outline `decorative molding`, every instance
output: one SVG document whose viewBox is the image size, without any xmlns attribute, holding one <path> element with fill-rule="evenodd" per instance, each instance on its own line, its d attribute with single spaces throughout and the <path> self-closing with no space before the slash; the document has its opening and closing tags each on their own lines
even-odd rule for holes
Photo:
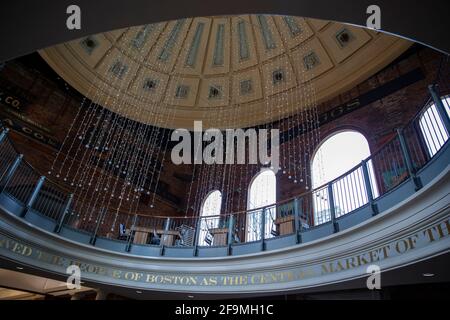
<svg viewBox="0 0 450 320">
<path fill-rule="evenodd" d="M 267 50 L 275 49 L 276 45 L 273 39 L 273 36 L 268 24 L 267 19 L 267 17 L 263 15 L 258 15 L 257 18 L 259 22 L 259 24 L 261 28 L 261 33 L 264 40 L 265 46 Z"/>
<path fill-rule="evenodd" d="M 175 94 L 175 98 L 182 99 L 184 99 L 188 97 L 190 87 L 186 85 L 179 85 L 176 90 Z"/>
<path fill-rule="evenodd" d="M 150 24 L 142 27 L 142 29 L 137 33 L 135 37 L 131 42 L 134 48 L 138 49 L 142 48 L 150 33 L 155 29 L 155 25 Z"/>
<path fill-rule="evenodd" d="M 178 20 L 172 29 L 172 30 L 169 35 L 167 40 L 159 55 L 159 60 L 166 61 L 169 59 L 172 53 L 173 48 L 175 45 L 181 30 L 185 22 L 184 18 L 183 20 Z"/>
<path fill-rule="evenodd" d="M 250 79 L 248 79 L 240 81 L 240 93 L 241 95 L 245 95 L 249 94 L 254 91 L 253 90 L 252 80 Z"/>
<path fill-rule="evenodd" d="M 197 26 L 193 40 L 187 57 L 186 60 L 185 64 L 188 66 L 192 67 L 194 66 L 197 59 L 198 52 L 202 35 L 205 27 L 205 23 L 201 22 L 200 21 L 197 25 Z"/>
<path fill-rule="evenodd" d="M 274 85 L 277 85 L 284 82 L 285 80 L 285 71 L 281 68 L 278 69 L 273 71 L 272 74 L 272 81 Z"/>
<path fill-rule="evenodd" d="M 214 85 L 209 87 L 209 93 L 208 98 L 211 99 L 215 99 L 222 98 L 222 87 L 218 85 Z"/>
<path fill-rule="evenodd" d="M 348 28 L 343 28 L 343 29 L 336 33 L 335 38 L 341 48 L 342 48 L 346 47 L 349 43 L 355 40 L 355 37 L 352 32 L 347 29 Z"/>
<path fill-rule="evenodd" d="M 310 70 L 314 68 L 318 65 L 320 64 L 320 60 L 317 54 L 313 51 L 312 51 L 308 53 L 303 57 L 303 62 L 306 70 Z"/>
<path fill-rule="evenodd" d="M 96 48 L 97 48 L 99 44 L 95 37 L 96 36 L 90 36 L 85 38 L 80 41 L 80 44 L 86 52 L 87 54 L 91 55 Z"/>
<path fill-rule="evenodd" d="M 129 68 L 127 65 L 120 61 L 117 61 L 111 66 L 110 71 L 111 73 L 120 79 L 124 78 L 123 77 L 127 72 Z"/>
<path fill-rule="evenodd" d="M 143 85 L 143 89 L 147 91 L 155 91 L 158 85 L 159 81 L 157 79 L 153 79 L 149 78 L 145 80 Z"/>
<path fill-rule="evenodd" d="M 247 34 L 246 27 L 246 23 L 243 19 L 238 22 L 238 33 L 239 39 L 238 37 L 239 52 L 239 56 L 241 60 L 244 60 L 250 58 L 249 47 Z"/>
<path fill-rule="evenodd" d="M 224 44 L 225 24 L 222 23 L 217 25 L 217 29 L 216 33 L 213 60 L 213 65 L 216 66 L 222 66 L 224 63 Z"/>
<path fill-rule="evenodd" d="M 302 31 L 300 27 L 297 22 L 296 22 L 294 17 L 290 16 L 283 16 L 283 19 L 290 31 L 292 37 L 295 37 L 301 33 Z"/>
</svg>

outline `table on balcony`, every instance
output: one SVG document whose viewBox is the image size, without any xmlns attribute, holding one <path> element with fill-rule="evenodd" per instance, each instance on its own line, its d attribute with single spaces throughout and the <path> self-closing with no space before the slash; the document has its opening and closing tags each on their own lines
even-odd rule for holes
<svg viewBox="0 0 450 320">
<path fill-rule="evenodd" d="M 175 230 L 170 230 L 166 231 L 162 229 L 158 229 L 143 227 L 136 227 L 132 229 L 132 233 L 134 234 L 133 243 L 138 244 L 148 244 L 149 240 L 149 236 L 155 232 L 160 238 L 163 245 L 169 246 L 173 246 L 177 238 L 180 238 L 180 232 Z"/>
<path fill-rule="evenodd" d="M 279 235 L 286 235 L 294 233 L 294 216 L 292 215 L 287 215 L 289 216 L 282 217 L 275 219 L 275 224 L 276 224 Z"/>
<path fill-rule="evenodd" d="M 229 243 L 227 242 L 228 238 L 228 228 L 212 228 L 214 229 L 209 229 L 209 231 L 213 237 L 213 246 L 225 246 Z"/>
</svg>

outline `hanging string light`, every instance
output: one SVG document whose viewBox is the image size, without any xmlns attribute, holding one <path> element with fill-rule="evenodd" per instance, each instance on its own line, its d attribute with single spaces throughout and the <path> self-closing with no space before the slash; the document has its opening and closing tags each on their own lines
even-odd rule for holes
<svg viewBox="0 0 450 320">
<path fill-rule="evenodd" d="M 184 72 L 196 27 L 196 18 L 125 29 L 100 62 L 98 76 L 89 89 L 90 100 L 84 98 L 80 105 L 49 171 L 49 175 L 61 180 L 72 188 L 77 200 L 76 217 L 87 225 L 102 216 L 102 222 L 108 221 L 109 227 L 114 232 L 123 211 L 135 216 L 142 207 L 144 198 L 151 213 L 160 198 L 162 172 L 168 159 L 170 137 L 176 116 L 178 100 L 177 89 L 192 77 Z M 279 174 L 284 176 L 283 182 L 310 188 L 309 159 L 320 138 L 316 96 L 312 80 L 314 70 L 306 69 L 304 58 L 311 50 L 306 29 L 295 35 L 280 30 L 288 30 L 282 17 L 260 16 L 225 17 L 224 23 L 229 39 L 230 52 L 229 75 L 225 88 L 215 88 L 222 96 L 229 95 L 227 103 L 215 105 L 213 100 L 199 94 L 196 98 L 198 105 L 202 106 L 198 113 L 206 130 L 213 125 L 220 128 L 224 138 L 226 129 L 235 129 L 239 124 L 250 125 L 252 119 L 263 115 L 264 122 L 254 124 L 261 130 L 280 129 L 281 140 L 279 169 Z M 192 164 L 192 174 L 186 197 L 186 217 L 191 209 L 194 215 L 198 215 L 205 196 L 213 190 L 220 190 L 223 195 L 223 210 L 227 213 L 246 208 L 247 196 L 245 191 L 252 177 L 268 164 L 249 164 L 250 155 L 246 152 L 246 164 Z M 240 58 L 241 45 L 239 35 L 244 26 L 250 43 L 256 43 L 251 53 L 264 76 L 261 81 L 262 97 L 258 98 L 256 89 L 248 93 L 253 99 L 242 99 L 243 82 L 248 81 L 248 75 L 240 71 L 248 67 L 247 60 Z M 168 77 L 168 85 L 153 88 L 152 94 L 162 99 L 149 100 L 141 86 L 149 84 L 146 68 L 163 73 Z M 172 39 L 177 45 L 170 46 L 172 53 L 167 60 L 157 58 L 161 53 L 161 39 Z M 151 45 L 139 47 L 140 40 L 159 30 Z M 131 57 L 139 65 L 135 68 L 125 68 L 121 61 L 129 61 Z M 295 18 L 296 24 L 307 27 L 306 20 Z M 194 154 L 203 152 L 202 144 L 195 146 Z M 132 102 L 125 99 L 130 91 L 134 92 Z M 292 40 L 299 44 L 296 48 L 292 48 Z M 240 112 L 247 107 L 246 118 Z M 174 35 L 175 28 L 179 31 L 177 40 Z M 108 209 L 104 215 L 99 214 L 104 208 Z M 146 64 L 151 57 L 151 66 Z M 258 102 L 253 105 L 248 100 Z"/>
</svg>

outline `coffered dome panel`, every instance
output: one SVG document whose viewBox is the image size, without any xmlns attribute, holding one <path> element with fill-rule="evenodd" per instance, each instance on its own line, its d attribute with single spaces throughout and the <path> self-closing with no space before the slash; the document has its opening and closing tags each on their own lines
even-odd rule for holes
<svg viewBox="0 0 450 320">
<path fill-rule="evenodd" d="M 408 41 L 370 30 L 338 23 L 298 17 L 258 15 L 243 15 L 239 16 L 200 17 L 127 28 L 87 37 L 41 50 L 40 54 L 59 75 L 88 98 L 116 112 L 133 119 L 150 124 L 174 128 L 192 128 L 194 120 L 204 120 L 204 127 L 230 128 L 235 127 L 246 127 L 269 122 L 309 106 L 303 96 L 306 83 L 314 88 L 315 97 L 319 103 L 348 89 L 369 77 L 390 63 L 412 44 Z M 276 112 L 266 112 L 282 100 L 287 104 L 287 108 L 278 108 Z"/>
</svg>

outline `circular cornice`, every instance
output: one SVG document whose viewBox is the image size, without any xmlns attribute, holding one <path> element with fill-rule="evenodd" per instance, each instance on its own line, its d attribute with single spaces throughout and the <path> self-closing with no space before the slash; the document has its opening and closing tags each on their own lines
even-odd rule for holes
<svg viewBox="0 0 450 320">
<path fill-rule="evenodd" d="M 0 210 L 0 251 L 2 258 L 38 268 L 52 274 L 64 275 L 67 265 L 76 262 L 83 268 L 82 276 L 85 281 L 123 287 L 167 292 L 223 295 L 228 294 L 247 294 L 284 292 L 338 283 L 368 276 L 367 267 L 374 263 L 384 272 L 406 266 L 448 252 L 450 239 L 446 230 L 440 237 L 436 231 L 432 238 L 429 233 L 449 223 L 450 213 L 448 188 L 449 184 L 450 165 L 441 173 L 422 189 L 408 198 L 373 218 L 335 234 L 299 245 L 261 253 L 237 256 L 210 258 L 184 258 L 146 257 L 115 252 L 77 243 L 38 228 L 16 216 Z M 185 283 L 156 283 L 148 280 L 154 276 L 163 279 L 178 277 L 192 280 Z M 239 283 L 239 279 L 261 279 L 265 275 L 272 280 L 265 283 Z M 202 283 L 204 279 L 220 279 L 225 282 L 224 277 L 238 281 L 229 284 L 209 282 Z M 352 261 L 357 265 L 349 265 L 348 261 Z M 362 256 L 360 263 L 355 263 Z"/>
</svg>

